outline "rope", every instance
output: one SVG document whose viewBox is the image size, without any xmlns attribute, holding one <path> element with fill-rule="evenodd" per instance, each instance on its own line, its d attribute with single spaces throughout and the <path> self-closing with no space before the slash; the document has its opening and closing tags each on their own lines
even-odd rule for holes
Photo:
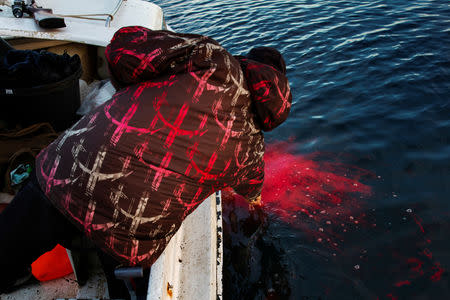
<svg viewBox="0 0 450 300">
<path fill-rule="evenodd" d="M 83 19 L 92 20 L 101 20 L 103 21 L 108 19 L 109 17 L 111 21 L 113 19 L 113 15 L 111 14 L 93 14 L 75 15 L 68 15 L 52 14 L 55 16 L 62 17 Z M 95 18 L 95 16 L 105 16 L 105 18 Z"/>
</svg>

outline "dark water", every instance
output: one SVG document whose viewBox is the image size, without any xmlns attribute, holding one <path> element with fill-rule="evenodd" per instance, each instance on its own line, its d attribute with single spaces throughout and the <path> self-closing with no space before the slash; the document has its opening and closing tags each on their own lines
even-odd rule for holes
<svg viewBox="0 0 450 300">
<path fill-rule="evenodd" d="M 313 162 L 325 160 L 330 163 L 324 172 L 333 173 L 337 164 L 348 167 L 348 175 L 340 169 L 340 175 L 355 179 L 369 187 L 372 193 L 361 198 L 359 203 L 352 192 L 342 195 L 345 218 L 359 218 L 360 223 L 340 223 L 349 230 L 338 232 L 338 226 L 322 231 L 321 238 L 330 239 L 328 244 L 318 243 L 315 228 L 322 229 L 322 219 L 312 218 L 298 210 L 299 206 L 281 206 L 270 211 L 265 229 L 252 236 L 258 226 L 258 221 L 242 208 L 230 205 L 225 220 L 228 227 L 225 254 L 225 298 L 232 299 L 450 299 L 450 283 L 448 271 L 450 267 L 450 67 L 450 4 L 448 0 L 426 1 L 413 0 L 383 1 L 289 1 L 283 0 L 249 1 L 170 0 L 154 2 L 164 8 L 167 23 L 176 31 L 204 34 L 213 37 L 234 54 L 245 54 L 251 47 L 262 45 L 276 47 L 285 56 L 293 95 L 293 106 L 289 120 L 277 130 L 265 135 L 268 145 L 286 140 L 291 146 L 290 153 Z M 330 221 L 343 221 L 329 216 Z"/>
</svg>

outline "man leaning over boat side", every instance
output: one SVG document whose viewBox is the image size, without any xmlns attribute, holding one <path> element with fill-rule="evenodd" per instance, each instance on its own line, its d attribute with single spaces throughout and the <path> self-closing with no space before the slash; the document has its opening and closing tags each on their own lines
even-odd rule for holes
<svg viewBox="0 0 450 300">
<path fill-rule="evenodd" d="M 4 290 L 26 271 L 35 259 L 58 243 L 70 248 L 71 240 L 81 232 L 99 248 L 105 257 L 117 265 L 150 267 L 162 252 L 185 218 L 211 194 L 226 187 L 231 187 L 251 203 L 258 205 L 264 176 L 264 141 L 262 131 L 269 131 L 281 124 L 288 116 L 291 104 L 291 97 L 284 60 L 277 50 L 265 47 L 252 49 L 247 56 L 234 57 L 215 41 L 207 36 L 150 30 L 142 27 L 125 27 L 116 32 L 106 50 L 112 81 L 117 89 L 111 100 L 91 111 L 39 154 L 34 175 L 0 216 L 0 290 Z M 121 296 L 111 276 L 107 274 L 111 298 Z"/>
</svg>

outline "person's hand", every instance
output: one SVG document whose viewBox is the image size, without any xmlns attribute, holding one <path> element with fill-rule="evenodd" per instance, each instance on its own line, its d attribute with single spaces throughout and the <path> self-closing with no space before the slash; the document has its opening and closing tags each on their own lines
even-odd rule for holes
<svg viewBox="0 0 450 300">
<path fill-rule="evenodd" d="M 263 204 L 261 197 L 261 195 L 259 195 L 259 196 L 252 200 L 253 201 L 248 201 L 249 203 L 249 210 L 251 211 L 255 209 L 256 208 L 261 208 Z"/>
</svg>

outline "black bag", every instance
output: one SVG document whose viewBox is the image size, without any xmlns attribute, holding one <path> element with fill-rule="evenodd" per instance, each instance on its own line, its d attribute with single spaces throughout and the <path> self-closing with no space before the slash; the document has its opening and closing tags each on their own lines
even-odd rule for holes
<svg viewBox="0 0 450 300">
<path fill-rule="evenodd" d="M 79 80 L 82 73 L 81 62 L 79 56 L 75 55 L 71 57 L 67 54 L 59 55 L 46 51 L 20 50 L 8 49 L 7 44 L 3 41 L 0 47 L 4 55 L 0 57 L 0 120 L 5 121 L 8 127 L 13 128 L 17 126 L 26 127 L 39 122 L 48 122 L 58 131 L 68 128 L 78 119 L 76 112 L 80 105 Z"/>
</svg>

